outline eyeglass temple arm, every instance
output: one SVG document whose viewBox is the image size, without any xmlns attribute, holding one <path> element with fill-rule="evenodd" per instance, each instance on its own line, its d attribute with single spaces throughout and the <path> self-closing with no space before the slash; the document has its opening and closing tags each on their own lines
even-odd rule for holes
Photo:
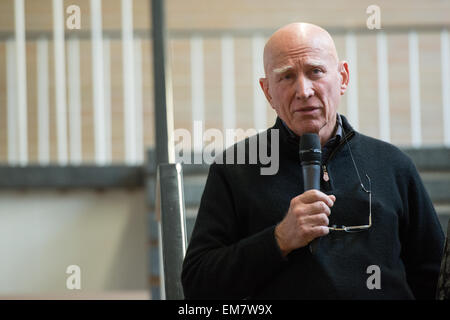
<svg viewBox="0 0 450 320">
<path fill-rule="evenodd" d="M 369 189 L 367 190 L 363 184 L 361 180 L 361 185 L 362 189 L 366 192 L 371 192 L 371 181 L 368 175 L 366 173 L 365 175 L 368 181 Z"/>
</svg>

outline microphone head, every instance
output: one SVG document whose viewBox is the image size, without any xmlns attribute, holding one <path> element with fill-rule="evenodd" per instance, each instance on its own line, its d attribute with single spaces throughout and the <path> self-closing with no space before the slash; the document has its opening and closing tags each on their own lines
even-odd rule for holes
<svg viewBox="0 0 450 320">
<path fill-rule="evenodd" d="M 302 165 L 307 164 L 316 164 L 321 165 L 321 147 L 319 135 L 315 133 L 304 133 L 300 138 L 299 150 L 300 160 Z"/>
</svg>

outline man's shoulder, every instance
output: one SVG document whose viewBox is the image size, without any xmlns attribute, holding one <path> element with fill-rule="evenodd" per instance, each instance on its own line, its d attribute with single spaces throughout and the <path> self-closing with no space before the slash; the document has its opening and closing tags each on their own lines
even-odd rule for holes
<svg viewBox="0 0 450 320">
<path fill-rule="evenodd" d="M 277 173 L 279 164 L 280 152 L 278 143 L 273 144 L 271 140 L 278 140 L 279 138 L 277 133 L 272 128 L 261 131 L 245 138 L 228 147 L 223 151 L 217 154 L 211 166 L 215 170 L 222 170 L 226 173 L 234 173 L 238 175 L 251 176 L 255 174 L 268 175 L 273 175 Z"/>
<path fill-rule="evenodd" d="M 235 164 L 240 161 L 239 157 L 246 156 L 246 162 L 250 161 L 249 157 L 254 156 L 253 152 L 256 152 L 256 155 L 258 155 L 258 151 L 260 147 L 265 147 L 270 146 L 272 134 L 274 128 L 267 128 L 269 129 L 262 130 L 244 138 L 239 141 L 234 143 L 218 153 L 214 160 L 214 164 Z"/>
<path fill-rule="evenodd" d="M 414 167 L 413 162 L 409 155 L 408 155 L 397 146 L 389 142 L 385 141 L 361 133 L 357 133 L 359 138 L 361 147 L 361 151 L 369 157 L 375 160 L 382 162 L 386 162 L 393 166 L 404 168 L 409 168 Z"/>
</svg>

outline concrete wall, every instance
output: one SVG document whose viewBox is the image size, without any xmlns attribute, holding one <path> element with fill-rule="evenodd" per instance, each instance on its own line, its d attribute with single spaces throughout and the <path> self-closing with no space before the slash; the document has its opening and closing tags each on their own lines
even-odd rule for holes
<svg viewBox="0 0 450 320">
<path fill-rule="evenodd" d="M 98 192 L 81 190 L 64 192 L 63 191 L 0 191 L 0 256 L 2 261 L 0 265 L 0 298 L 20 296 L 30 296 L 55 295 L 59 297 L 84 296 L 95 295 L 99 298 L 112 292 L 122 292 L 123 298 L 129 293 L 139 292 L 145 297 L 147 289 L 147 263 L 148 259 L 147 236 L 147 216 L 143 191 L 112 191 Z M 67 290 L 66 281 L 69 276 L 65 271 L 69 265 L 78 265 L 81 269 L 81 290 Z"/>
</svg>

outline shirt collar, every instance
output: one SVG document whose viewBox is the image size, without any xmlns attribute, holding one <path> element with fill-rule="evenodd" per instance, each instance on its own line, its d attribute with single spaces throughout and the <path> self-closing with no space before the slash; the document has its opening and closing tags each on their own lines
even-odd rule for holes
<svg viewBox="0 0 450 320">
<path fill-rule="evenodd" d="M 342 139 L 342 121 L 341 117 L 339 113 L 336 113 L 337 127 L 337 128 L 336 132 L 334 136 L 329 139 L 331 140 L 337 138 L 339 141 L 341 137 Z M 291 138 L 298 139 L 299 137 L 286 125 L 284 121 L 280 118 L 281 122 L 288 132 Z"/>
</svg>

